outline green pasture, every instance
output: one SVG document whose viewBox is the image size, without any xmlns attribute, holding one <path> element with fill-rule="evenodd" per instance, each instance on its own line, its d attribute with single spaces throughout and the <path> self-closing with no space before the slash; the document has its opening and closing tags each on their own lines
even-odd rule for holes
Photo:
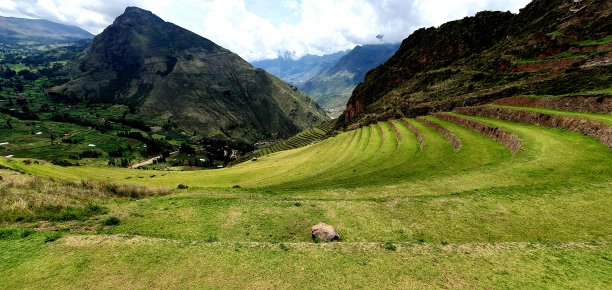
<svg viewBox="0 0 612 290">
<path fill-rule="evenodd" d="M 57 183 L 86 180 L 171 189 L 169 194 L 137 198 L 105 196 L 81 199 L 83 205 L 94 201 L 104 207 L 104 212 L 78 221 L 53 221 L 56 231 L 33 231 L 42 221 L 2 221 L 0 225 L 0 272 L 0 288 L 40 287 L 53 288 L 76 287 L 137 288 L 322 288 L 331 286 L 341 288 L 577 288 L 607 289 L 612 285 L 612 249 L 609 244 L 612 239 L 612 151 L 594 139 L 575 132 L 485 118 L 461 116 L 514 133 L 523 141 L 523 147 L 515 156 L 504 146 L 463 127 L 431 117 L 427 119 L 447 129 L 461 139 L 462 147 L 457 152 L 441 134 L 413 119 L 405 119 L 418 129 L 426 144 L 421 152 L 415 133 L 400 120 L 381 122 L 343 133 L 300 148 L 277 152 L 227 168 L 214 170 L 184 171 L 139 170 L 90 166 L 62 167 L 43 162 L 37 164 L 18 158 L 0 159 L 0 167 L 53 180 Z M 313 243 L 309 228 L 318 221 L 334 225 L 342 237 L 341 241 L 328 244 Z M 609 120 L 607 115 L 554 112 L 576 117 Z M 111 216 L 118 222 L 110 225 L 104 222 Z M 8 187 L 0 188 L 0 192 L 16 192 Z"/>
</svg>

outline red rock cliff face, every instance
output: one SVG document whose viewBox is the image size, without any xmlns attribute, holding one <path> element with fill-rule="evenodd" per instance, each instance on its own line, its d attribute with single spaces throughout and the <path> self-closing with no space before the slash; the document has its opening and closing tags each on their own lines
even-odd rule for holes
<svg viewBox="0 0 612 290">
<path fill-rule="evenodd" d="M 404 40 L 396 54 L 383 64 L 367 73 L 364 82 L 357 86 L 347 104 L 345 113 L 339 118 L 338 126 L 361 125 L 372 121 L 409 116 L 413 117 L 442 110 L 451 110 L 456 107 L 483 103 L 509 96 L 505 92 L 532 94 L 563 94 L 589 90 L 600 89 L 606 78 L 597 76 L 605 73 L 604 69 L 594 68 L 582 74 L 583 67 L 577 61 L 589 56 L 584 54 L 593 51 L 601 54 L 609 51 L 605 44 L 592 48 L 579 47 L 574 44 L 587 40 L 596 40 L 608 36 L 612 28 L 612 0 L 582 0 L 580 12 L 572 12 L 576 7 L 573 1 L 559 0 L 534 0 L 517 14 L 506 12 L 482 12 L 474 16 L 446 23 L 437 28 L 419 29 Z M 580 79 L 580 85 L 570 87 L 559 85 L 562 81 Z M 516 60 L 533 58 L 542 59 L 537 63 L 522 64 Z M 561 53 L 583 54 L 574 58 L 568 58 Z M 594 63 L 600 66 L 607 63 L 607 58 Z"/>
<path fill-rule="evenodd" d="M 380 98 L 407 79 L 419 72 L 443 67 L 452 62 L 488 48 L 507 34 L 514 15 L 508 12 L 482 12 L 473 17 L 447 23 L 437 28 L 419 29 L 403 41 L 397 53 L 385 63 L 367 74 L 364 82 L 355 89 L 347 105 L 347 109 L 341 119 L 347 122 L 351 121 L 370 104 Z"/>
<path fill-rule="evenodd" d="M 354 103 L 348 102 L 347 107 L 343 116 L 345 121 L 346 122 L 350 121 L 356 114 L 360 113 L 363 109 L 363 104 L 362 100 L 358 99 L 353 102 Z"/>
</svg>

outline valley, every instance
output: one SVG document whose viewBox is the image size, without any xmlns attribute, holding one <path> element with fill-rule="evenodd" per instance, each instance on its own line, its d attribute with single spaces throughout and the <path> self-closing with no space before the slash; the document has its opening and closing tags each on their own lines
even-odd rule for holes
<svg viewBox="0 0 612 290">
<path fill-rule="evenodd" d="M 209 40 L 138 7 L 121 7 L 122 14 L 91 40 L 71 38 L 75 27 L 41 38 L 41 21 L 20 20 L 20 36 L 4 42 L 5 26 L 0 18 L 0 227 L 0 289 L 302 289 L 541 289 L 609 289 L 612 285 L 612 105 L 610 28 L 610 1 L 534 0 L 518 13 L 486 11 L 432 28 L 418 29 L 399 44 L 381 43 L 385 36 L 377 33 L 372 42 L 332 54 L 295 56 L 295 51 L 273 59 L 250 62 Z M 339 237 L 329 242 L 316 235 L 313 226 L 321 223 L 332 226 Z"/>
</svg>

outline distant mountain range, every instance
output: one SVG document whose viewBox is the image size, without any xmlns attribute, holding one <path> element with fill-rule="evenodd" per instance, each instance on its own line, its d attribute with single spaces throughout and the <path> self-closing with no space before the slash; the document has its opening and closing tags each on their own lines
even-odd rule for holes
<svg viewBox="0 0 612 290">
<path fill-rule="evenodd" d="M 300 86 L 309 80 L 333 67 L 338 61 L 342 57 L 348 53 L 348 51 L 342 51 L 331 54 L 321 56 L 313 55 L 307 55 L 297 59 L 295 59 L 289 54 L 273 59 L 254 61 L 250 62 L 254 67 L 261 68 L 285 81 L 297 86 Z"/>
<path fill-rule="evenodd" d="M 4 17 L 0 16 L 0 43 L 7 45 L 19 46 L 20 45 L 35 45 L 58 44 L 83 40 L 88 40 L 93 39 L 94 35 L 76 26 L 71 26 L 40 19 L 28 19 L 9 17 Z"/>
<path fill-rule="evenodd" d="M 384 62 L 393 55 L 398 48 L 400 44 L 379 44 L 358 46 L 351 50 L 322 56 L 308 55 L 298 59 L 284 57 L 275 59 L 251 62 L 254 66 L 259 67 L 296 86 L 308 94 L 333 117 L 340 114 L 356 85 L 362 81 L 368 71 Z"/>
<path fill-rule="evenodd" d="M 612 82 L 612 35 L 612 1 L 596 0 L 573 1 L 559 0 L 534 0 L 517 14 L 487 11 L 459 20 L 449 22 L 437 27 L 419 29 L 403 41 L 397 53 L 382 65 L 367 73 L 364 81 L 354 91 L 340 120 L 341 125 L 355 127 L 380 120 L 425 115 L 438 111 L 449 111 L 455 107 L 482 104 L 498 99 L 519 94 L 553 95 L 568 94 L 609 89 Z"/>
<path fill-rule="evenodd" d="M 194 132 L 215 138 L 229 138 L 251 142 L 259 140 L 290 136 L 308 127 L 320 124 L 328 119 L 324 112 L 306 95 L 261 69 L 256 69 L 232 52 L 192 32 L 165 21 L 148 11 L 129 6 L 112 24 L 99 34 L 75 62 L 69 65 L 65 72 L 70 81 L 62 85 L 52 88 L 49 94 L 57 99 L 69 102 L 98 102 L 127 104 L 144 120 L 167 130 Z"/>
<path fill-rule="evenodd" d="M 363 81 L 367 72 L 372 69 L 383 63 L 393 55 L 399 47 L 399 44 L 380 44 L 376 45 L 369 45 L 357 46 L 337 61 L 334 66 L 324 71 L 313 77 L 298 87 L 308 94 L 321 106 L 327 109 L 331 115 L 338 115 L 339 111 L 338 108 L 343 108 L 350 97 L 353 90 L 359 83 Z"/>
</svg>

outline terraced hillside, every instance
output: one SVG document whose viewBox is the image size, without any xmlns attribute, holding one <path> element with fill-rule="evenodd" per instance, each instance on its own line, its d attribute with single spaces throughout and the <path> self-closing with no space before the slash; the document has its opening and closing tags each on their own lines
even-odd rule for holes
<svg viewBox="0 0 612 290">
<path fill-rule="evenodd" d="M 267 147 L 257 150 L 241 159 L 244 161 L 248 159 L 255 158 L 277 152 L 287 150 L 294 149 L 306 146 L 312 143 L 320 140 L 326 137 L 333 129 L 335 124 L 333 120 L 332 120 L 315 127 L 309 128 L 287 139 L 271 145 Z"/>
<path fill-rule="evenodd" d="M 88 167 L 61 167 L 19 159 L 0 159 L 0 166 L 54 180 L 92 180 L 175 189 L 170 194 L 135 200 L 98 198 L 97 202 L 107 209 L 104 213 L 80 220 L 61 221 L 4 219 L 0 236 L 0 288 L 33 287 L 119 287 L 150 288 L 154 287 L 267 288 L 328 288 L 321 278 L 339 288 L 575 288 L 609 289 L 611 285 L 612 257 L 612 150 L 607 142 L 612 124 L 612 115 L 513 105 L 496 105 L 468 108 L 416 119 L 401 119 L 375 123 L 296 149 L 271 153 L 229 168 L 205 171 L 175 172 Z M 310 227 L 321 221 L 335 226 L 343 239 L 337 243 L 321 244 L 312 242 Z M 610 97 L 605 95 L 599 104 L 607 104 Z M 11 188 L 3 184 L 0 193 Z M 117 222 L 106 222 L 113 216 Z"/>
</svg>

